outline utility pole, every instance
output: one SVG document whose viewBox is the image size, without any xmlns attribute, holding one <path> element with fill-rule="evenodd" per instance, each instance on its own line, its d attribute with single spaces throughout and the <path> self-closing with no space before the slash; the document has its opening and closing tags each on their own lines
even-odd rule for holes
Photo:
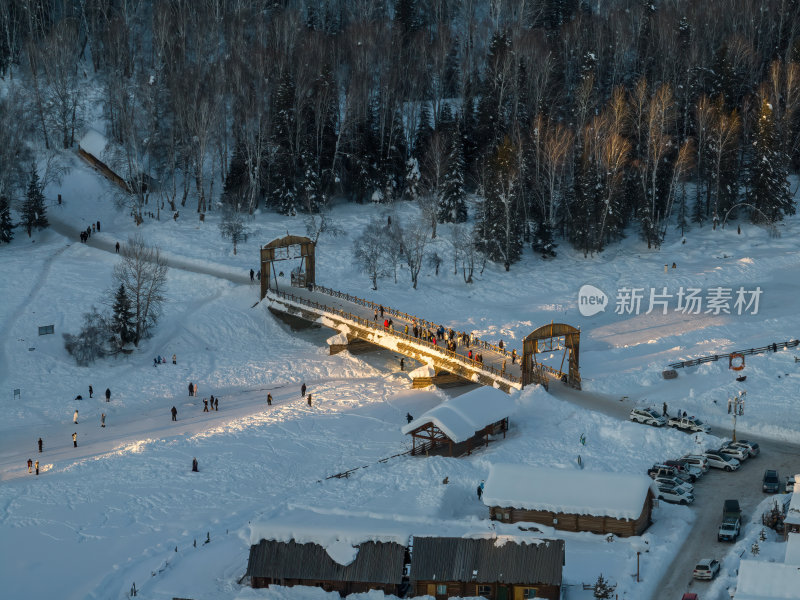
<svg viewBox="0 0 800 600">
<path fill-rule="evenodd" d="M 746 391 L 742 390 L 736 396 L 729 400 L 729 412 L 732 411 L 733 419 L 733 424 L 732 441 L 736 442 L 736 424 L 737 416 L 742 416 L 744 413 L 745 399 Z"/>
</svg>

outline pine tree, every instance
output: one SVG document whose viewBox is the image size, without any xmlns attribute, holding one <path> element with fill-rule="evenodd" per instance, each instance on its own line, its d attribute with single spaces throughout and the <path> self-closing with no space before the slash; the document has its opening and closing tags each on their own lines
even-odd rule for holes
<svg viewBox="0 0 800 600">
<path fill-rule="evenodd" d="M 495 262 L 502 262 L 507 272 L 511 264 L 519 260 L 522 252 L 522 234 L 523 230 L 518 189 L 516 151 L 507 136 L 497 148 L 489 163 L 489 178 L 486 190 L 486 198 L 483 204 L 481 217 L 483 222 L 479 225 L 476 243 L 489 259 Z"/>
<path fill-rule="evenodd" d="M 301 156 L 301 164 L 303 172 L 300 189 L 302 197 L 302 206 L 305 211 L 313 214 L 319 212 L 324 203 L 324 198 L 321 189 L 321 182 L 319 169 L 310 150 L 305 150 Z"/>
<path fill-rule="evenodd" d="M 755 132 L 751 162 L 749 167 L 747 201 L 753 206 L 750 217 L 752 222 L 772 224 L 783 219 L 784 214 L 794 214 L 795 208 L 791 195 L 787 175 L 788 157 L 781 150 L 776 136 L 773 115 L 773 108 L 765 98 L 761 104 L 761 108 Z"/>
<path fill-rule="evenodd" d="M 274 115 L 272 143 L 274 157 L 271 167 L 271 180 L 270 203 L 280 214 L 291 215 L 296 214 L 297 202 L 297 193 L 295 185 L 295 161 L 293 139 L 296 123 L 296 117 L 294 109 L 295 86 L 291 74 L 286 72 L 282 77 L 274 98 L 275 116 Z"/>
<path fill-rule="evenodd" d="M 467 219 L 466 196 L 464 182 L 464 174 L 465 170 L 462 139 L 459 131 L 455 131 L 450 137 L 450 145 L 443 185 L 438 211 L 438 222 L 464 223 Z"/>
<path fill-rule="evenodd" d="M 242 203 L 246 196 L 249 179 L 247 172 L 247 166 L 242 142 L 238 139 L 234 146 L 234 150 L 229 165 L 228 173 L 226 175 L 221 198 L 224 203 L 235 206 Z"/>
<path fill-rule="evenodd" d="M 558 246 L 554 242 L 554 237 L 552 228 L 547 220 L 546 220 L 538 224 L 534 241 L 532 245 L 533 251 L 539 254 L 544 259 L 556 256 L 555 248 Z"/>
<path fill-rule="evenodd" d="M 0 243 L 10 243 L 14 237 L 13 230 L 13 224 L 10 215 L 10 209 L 8 199 L 4 196 L 0 196 Z"/>
<path fill-rule="evenodd" d="M 593 596 L 597 599 L 609 599 L 613 597 L 615 588 L 611 586 L 605 578 L 600 574 L 595 584 L 594 588 L 594 592 Z"/>
<path fill-rule="evenodd" d="M 431 117 L 430 108 L 427 102 L 422 102 L 420 109 L 420 113 L 418 123 L 415 134 L 413 155 L 418 161 L 422 160 L 426 153 L 432 136 L 433 130 L 431 123 Z"/>
<path fill-rule="evenodd" d="M 125 288 L 124 284 L 120 284 L 115 295 L 114 303 L 112 307 L 112 316 L 110 326 L 111 332 L 114 336 L 114 342 L 119 350 L 135 339 L 135 316 L 133 312 L 131 301 Z"/>
<path fill-rule="evenodd" d="M 35 166 L 33 166 L 31 170 L 30 180 L 26 197 L 22 207 L 22 223 L 25 227 L 30 238 L 33 228 L 40 229 L 47 228 L 49 225 L 46 215 L 46 208 L 44 202 L 44 197 Z"/>
</svg>

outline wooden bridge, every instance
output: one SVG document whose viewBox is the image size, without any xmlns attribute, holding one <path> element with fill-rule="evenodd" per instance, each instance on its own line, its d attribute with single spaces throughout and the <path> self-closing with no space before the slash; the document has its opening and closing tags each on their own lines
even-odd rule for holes
<svg viewBox="0 0 800 600">
<path fill-rule="evenodd" d="M 552 376 L 580 389 L 578 358 L 580 331 L 568 325 L 555 323 L 539 328 L 523 340 L 522 353 L 487 342 L 444 327 L 445 337 L 436 337 L 440 325 L 401 311 L 315 284 L 315 245 L 309 238 L 287 236 L 261 247 L 261 299 L 268 301 L 271 310 L 323 325 L 339 332 L 338 339 L 331 341 L 331 353 L 370 345 L 391 350 L 430 367 L 430 371 L 412 381 L 415 387 L 459 382 L 469 382 L 497 387 L 506 392 L 535 382 L 547 386 Z M 276 273 L 275 261 L 299 260 L 303 266 L 292 270 L 290 287 L 279 282 L 286 279 Z M 537 353 L 565 350 L 559 370 L 554 369 L 537 361 Z M 449 333 L 454 333 L 455 350 L 448 348 Z M 384 319 L 391 319 L 392 325 L 385 328 Z M 564 372 L 564 360 L 568 357 L 568 370 Z M 289 250 L 299 246 L 299 252 Z M 557 346 L 552 343 L 556 339 L 560 340 Z"/>
</svg>

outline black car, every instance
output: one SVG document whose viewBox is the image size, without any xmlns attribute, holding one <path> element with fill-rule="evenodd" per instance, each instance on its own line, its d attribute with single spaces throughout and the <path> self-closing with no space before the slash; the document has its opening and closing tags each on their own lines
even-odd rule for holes
<svg viewBox="0 0 800 600">
<path fill-rule="evenodd" d="M 766 493 L 776 493 L 780 491 L 780 479 L 777 471 L 770 469 L 764 472 L 762 487 L 762 491 Z"/>
</svg>

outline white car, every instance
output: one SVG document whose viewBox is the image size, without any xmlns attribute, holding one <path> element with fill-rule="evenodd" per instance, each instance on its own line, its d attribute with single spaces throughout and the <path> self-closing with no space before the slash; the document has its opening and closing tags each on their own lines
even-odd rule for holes
<svg viewBox="0 0 800 600">
<path fill-rule="evenodd" d="M 663 477 L 656 477 L 654 480 L 659 487 L 663 485 L 668 486 L 679 488 L 683 490 L 688 493 L 693 494 L 694 486 L 687 482 L 683 481 L 676 477 Z"/>
<path fill-rule="evenodd" d="M 685 505 L 693 502 L 694 498 L 692 494 L 686 492 L 682 489 L 674 487 L 670 487 L 665 485 L 658 485 L 658 499 L 666 502 Z"/>
<path fill-rule="evenodd" d="M 728 443 L 719 448 L 719 452 L 727 456 L 732 457 L 742 462 L 749 457 L 749 450 L 735 445 L 731 443 Z"/>
<path fill-rule="evenodd" d="M 629 418 L 632 421 L 653 426 L 660 427 L 665 426 L 668 420 L 652 408 L 633 408 L 630 413 Z"/>
<path fill-rule="evenodd" d="M 699 561 L 693 571 L 693 577 L 696 579 L 706 579 L 711 580 L 720 572 L 720 564 L 718 560 L 705 558 Z"/>
<path fill-rule="evenodd" d="M 740 464 L 738 460 L 732 457 L 725 456 L 725 455 L 714 450 L 707 450 L 704 455 L 710 467 L 732 471 L 738 470 Z"/>
<path fill-rule="evenodd" d="M 687 454 L 680 458 L 686 461 L 690 465 L 695 467 L 700 470 L 704 473 L 708 472 L 709 468 L 708 461 L 704 456 Z"/>
</svg>

